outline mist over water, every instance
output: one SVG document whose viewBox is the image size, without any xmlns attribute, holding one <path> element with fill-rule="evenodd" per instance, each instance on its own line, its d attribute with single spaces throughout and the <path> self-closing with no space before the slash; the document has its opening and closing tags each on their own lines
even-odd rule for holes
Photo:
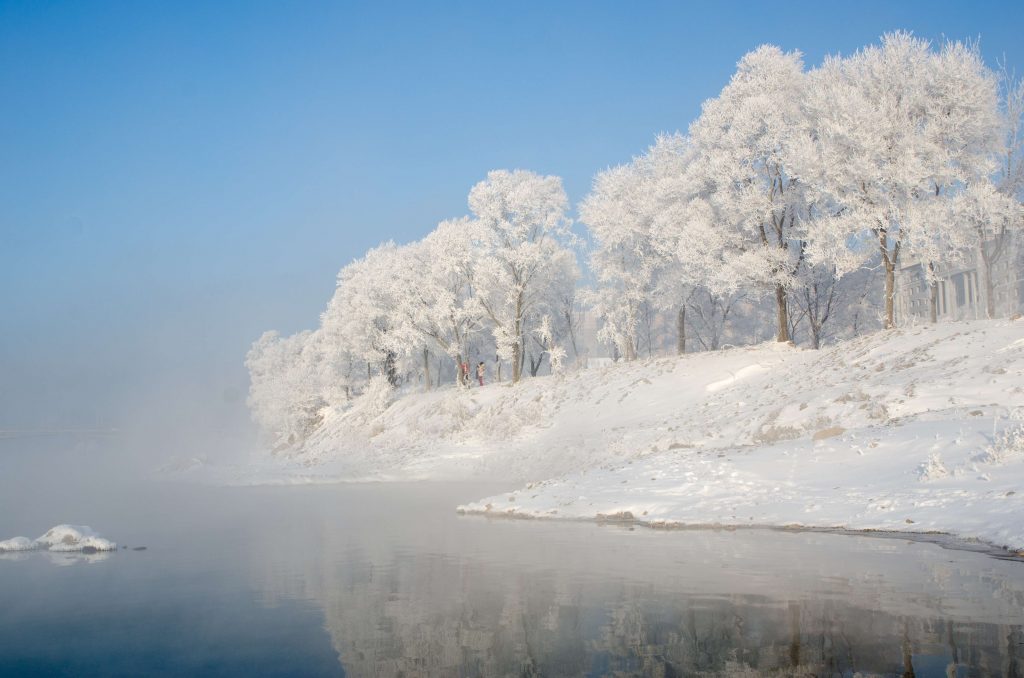
<svg viewBox="0 0 1024 678">
<path fill-rule="evenodd" d="M 58 519 L 85 522 L 129 548 L 106 554 L 7 554 L 0 563 L 0 671 L 86 671 L 99 666 L 108 674 L 162 673 L 368 675 L 580 675 L 633 674 L 776 675 L 781 671 L 900 674 L 909 666 L 918 675 L 1013 675 L 1021 669 L 1024 571 L 1019 563 L 920 542 L 811 533 L 703 531 L 664 532 L 596 524 L 500 520 L 454 514 L 453 504 L 503 489 L 499 486 L 433 483 L 230 488 L 143 481 L 124 476 L 104 484 L 87 475 L 45 484 L 47 473 L 0 458 L 0 471 L 32 488 L 0 497 L 0 531 L 9 536 L 14 522 L 32 537 Z M 82 455 L 104 455 L 96 448 L 69 450 L 51 459 L 70 470 Z"/>
</svg>

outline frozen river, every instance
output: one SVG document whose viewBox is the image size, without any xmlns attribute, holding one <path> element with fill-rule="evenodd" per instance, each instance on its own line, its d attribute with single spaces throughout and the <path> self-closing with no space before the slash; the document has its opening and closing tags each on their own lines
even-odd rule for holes
<svg viewBox="0 0 1024 678">
<path fill-rule="evenodd" d="M 85 523 L 129 549 L 97 555 L 9 554 L 0 556 L 0 675 L 497 675 L 768 675 L 1021 676 L 1024 668 L 1024 563 L 904 539 L 765 531 L 657 531 L 623 526 L 491 519 L 455 514 L 454 505 L 500 491 L 503 487 L 435 484 L 223 488 L 46 475 L 8 448 L 0 463 L 0 536 L 37 536 L 57 522 Z"/>
</svg>

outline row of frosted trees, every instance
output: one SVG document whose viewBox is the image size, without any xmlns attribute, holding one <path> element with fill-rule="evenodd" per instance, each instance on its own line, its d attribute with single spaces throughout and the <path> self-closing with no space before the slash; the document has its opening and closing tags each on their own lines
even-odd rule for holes
<svg viewBox="0 0 1024 678">
<path fill-rule="evenodd" d="M 851 286 L 878 283 L 882 326 L 893 327 L 897 269 L 907 260 L 919 263 L 928 276 L 954 262 L 977 256 L 991 314 L 991 267 L 1022 220 L 1021 118 L 1024 88 L 986 68 L 975 46 L 953 42 L 937 48 L 908 34 L 894 33 L 849 57 L 827 59 L 818 69 L 806 70 L 800 54 L 765 45 L 746 55 L 720 97 L 707 101 L 686 134 L 665 135 L 633 162 L 601 172 L 577 213 L 588 231 L 591 286 L 578 294 L 576 244 L 560 179 L 521 171 L 493 171 L 469 193 L 470 216 L 443 222 L 421 241 L 402 246 L 386 243 L 344 268 L 318 329 L 285 338 L 267 332 L 254 345 L 246 361 L 253 379 L 249 402 L 258 421 L 285 441 L 301 440 L 314 425 L 324 404 L 347 403 L 353 388 L 374 380 L 384 388 L 412 381 L 426 387 L 467 377 L 457 366 L 486 357 L 488 379 L 519 381 L 524 373 L 537 374 L 545 360 L 553 372 L 579 355 L 581 306 L 597 321 L 597 336 L 618 358 L 635 359 L 654 315 L 675 317 L 676 351 L 687 351 L 687 327 L 702 348 L 718 348 L 723 321 L 742 300 L 770 300 L 772 335 L 787 342 L 802 324 L 811 345 L 817 348 L 828 326 L 852 306 Z"/>
<path fill-rule="evenodd" d="M 255 343 L 246 360 L 251 376 L 250 406 L 259 422 L 287 443 L 302 439 L 315 424 L 323 405 L 346 403 L 354 386 L 376 381 L 378 390 L 416 381 L 428 389 L 449 378 L 462 384 L 475 377 L 477 362 L 485 362 L 488 379 L 519 381 L 526 370 L 535 376 L 546 359 L 552 370 L 560 371 L 569 351 L 577 351 L 578 311 L 575 295 L 579 273 L 567 211 L 569 203 L 559 178 L 540 176 L 528 171 L 493 171 L 468 194 L 471 216 L 442 222 L 422 240 L 401 247 L 389 241 L 341 270 L 336 289 L 317 330 L 285 338 L 268 331 Z"/>
<path fill-rule="evenodd" d="M 679 351 L 685 350 L 685 313 L 700 296 L 726 308 L 735 294 L 773 297 L 776 339 L 791 340 L 794 305 L 816 347 L 833 312 L 837 286 L 849 272 L 880 269 L 883 327 L 893 327 L 897 268 L 906 261 L 919 262 L 933 279 L 940 267 L 979 256 L 988 309 L 992 315 L 991 260 L 1000 255 L 1011 231 L 1020 228 L 1022 175 L 1020 125 L 1024 91 L 986 68 L 975 47 L 951 42 L 937 50 L 906 33 L 896 33 L 848 58 L 829 58 L 819 69 L 805 70 L 800 55 L 765 46 L 746 55 L 720 97 L 706 102 L 688 134 L 662 136 L 643 156 L 597 175 L 593 190 L 580 207 L 580 217 L 590 228 L 595 245 L 590 264 L 597 280 L 596 305 L 605 321 L 601 333 L 628 358 L 635 355 L 642 318 L 648 308 L 679 313 Z"/>
</svg>

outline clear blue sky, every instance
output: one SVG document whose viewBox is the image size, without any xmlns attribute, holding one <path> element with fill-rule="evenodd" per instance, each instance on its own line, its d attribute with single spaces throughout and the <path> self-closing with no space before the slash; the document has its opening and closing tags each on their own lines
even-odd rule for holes
<svg viewBox="0 0 1024 678">
<path fill-rule="evenodd" d="M 685 130 L 705 98 L 717 95 L 743 53 L 765 42 L 803 51 L 810 66 L 829 53 L 848 53 L 897 28 L 931 39 L 980 37 L 984 56 L 1024 69 L 1024 3 L 865 2 L 685 3 L 580 2 L 444 3 L 180 2 L 0 2 L 0 426 L 123 421 L 126 405 L 151 410 L 156 402 L 188 427 L 240 408 L 231 398 L 248 386 L 241 363 L 248 346 L 264 329 L 295 330 L 315 326 L 340 267 L 386 238 L 403 242 L 423 236 L 440 219 L 464 214 L 467 190 L 491 168 L 524 168 L 562 176 L 574 204 L 584 195 L 595 172 L 643 150 L 658 131 Z"/>
</svg>

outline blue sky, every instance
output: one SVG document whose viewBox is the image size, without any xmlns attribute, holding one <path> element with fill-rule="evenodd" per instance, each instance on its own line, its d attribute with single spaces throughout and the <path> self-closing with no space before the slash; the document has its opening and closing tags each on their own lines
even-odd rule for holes
<svg viewBox="0 0 1024 678">
<path fill-rule="evenodd" d="M 265 328 L 290 332 L 315 325 L 340 267 L 384 239 L 406 241 L 424 236 L 440 219 L 464 215 L 466 193 L 490 168 L 523 168 L 562 176 L 573 203 L 583 197 L 594 173 L 644 150 L 658 131 L 685 130 L 705 99 L 718 94 L 742 54 L 765 42 L 803 51 L 810 66 L 829 53 L 850 53 L 889 30 L 906 29 L 928 39 L 980 37 L 984 57 L 1024 70 L 1024 3 L 948 3 L 943 2 L 833 3 L 524 3 L 0 2 L 0 313 L 0 426 L 61 425 L 97 421 L 121 424 L 140 409 L 174 411 L 181 425 L 198 425 L 240 408 L 236 395 L 247 387 L 242 361 L 248 346 Z"/>
</svg>

